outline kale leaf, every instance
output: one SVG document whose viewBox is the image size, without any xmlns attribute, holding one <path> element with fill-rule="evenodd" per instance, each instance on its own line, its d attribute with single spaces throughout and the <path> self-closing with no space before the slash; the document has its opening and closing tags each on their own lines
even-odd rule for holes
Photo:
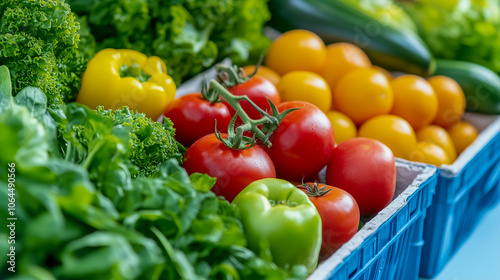
<svg viewBox="0 0 500 280">
<path fill-rule="evenodd" d="M 77 46 L 79 39 L 79 25 L 69 7 L 63 0 L 29 0 L 25 1 L 5 0 L 0 3 L 0 65 L 5 65 L 9 67 L 13 80 L 13 92 L 17 93 L 22 89 L 28 86 L 38 87 L 46 93 L 49 105 L 67 102 L 74 99 L 80 87 L 80 75 L 84 70 L 88 57 L 80 53 Z"/>
</svg>

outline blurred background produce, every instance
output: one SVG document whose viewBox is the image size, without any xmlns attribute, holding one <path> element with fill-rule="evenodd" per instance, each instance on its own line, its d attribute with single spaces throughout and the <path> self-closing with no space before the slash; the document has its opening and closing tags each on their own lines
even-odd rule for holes
<svg viewBox="0 0 500 280">
<path fill-rule="evenodd" d="M 269 6 L 272 16 L 269 25 L 281 32 L 297 29 L 304 29 L 315 33 L 328 44 L 339 42 L 346 42 L 355 44 L 361 47 L 374 64 L 381 66 L 391 71 L 398 71 L 420 75 L 430 75 L 434 70 L 434 59 L 429 49 L 416 33 L 410 30 L 413 28 L 401 27 L 399 23 L 389 24 L 387 20 L 377 18 L 385 13 L 377 13 L 383 8 L 377 8 L 368 12 L 359 9 L 360 4 L 353 5 L 351 1 L 294 0 L 269 0 Z M 398 22 L 395 18 L 392 22 Z M 389 0 L 384 2 L 390 4 Z"/>
<path fill-rule="evenodd" d="M 364 13 L 369 15 L 378 20 L 382 23 L 393 27 L 397 29 L 406 29 L 415 32 L 417 31 L 417 26 L 411 17 L 405 12 L 403 8 L 399 6 L 397 1 L 391 0 L 339 0 L 356 8 Z"/>
<path fill-rule="evenodd" d="M 86 19 L 91 33 L 97 42 L 95 51 L 107 48 L 119 48 L 132 49 L 143 53 L 148 56 L 158 56 L 165 60 L 170 74 L 178 85 L 185 79 L 197 74 L 227 57 L 231 58 L 233 62 L 240 64 L 248 62 L 255 63 L 268 47 L 269 41 L 262 32 L 264 24 L 271 17 L 265 0 L 223 0 L 219 1 L 203 0 L 187 0 L 179 1 L 157 0 L 148 1 L 144 0 L 126 0 L 122 1 L 100 0 L 66 0 L 75 14 Z"/>
<path fill-rule="evenodd" d="M 440 1 L 368 0 L 356 1 L 352 0 L 332 1 L 308 0 L 270 0 L 269 5 L 272 16 L 269 25 L 281 32 L 297 29 L 304 29 L 318 35 L 326 44 L 337 43 L 351 43 L 361 48 L 375 65 L 390 71 L 417 75 L 424 78 L 438 74 L 452 77 L 461 85 L 467 97 L 466 102 L 468 111 L 472 111 L 485 114 L 500 114 L 500 79 L 496 73 L 500 68 L 498 47 L 499 43 L 500 4 L 493 0 L 458 0 Z M 326 71 L 332 73 L 339 71 L 334 63 L 329 63 Z M 331 88 L 338 79 L 335 75 L 327 79 Z M 363 60 L 352 60 L 351 65 L 363 65 Z M 451 61 L 443 63 L 443 59 Z"/>
<path fill-rule="evenodd" d="M 429 0 L 409 1 L 399 0 L 398 2 L 416 24 L 419 34 L 429 47 L 434 56 L 438 58 L 470 61 L 487 67 L 495 72 L 500 74 L 500 32 L 500 3 L 496 0 L 449 0 L 435 1 Z"/>
</svg>

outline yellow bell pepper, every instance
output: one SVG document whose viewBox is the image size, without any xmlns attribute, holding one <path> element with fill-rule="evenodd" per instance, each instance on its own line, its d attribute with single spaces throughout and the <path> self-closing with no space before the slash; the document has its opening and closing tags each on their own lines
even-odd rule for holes
<svg viewBox="0 0 500 280">
<path fill-rule="evenodd" d="M 77 98 L 77 102 L 94 109 L 99 106 L 103 106 L 106 109 L 111 109 L 115 110 L 126 106 L 141 113 L 145 113 L 147 117 L 156 120 L 163 114 L 165 109 L 170 102 L 175 98 L 176 86 L 173 80 L 167 73 L 167 68 L 165 64 L 159 57 L 154 56 L 148 57 L 138 51 L 122 49 L 118 50 L 114 49 L 104 49 L 97 53 L 89 62 L 82 78 L 82 84 Z"/>
</svg>

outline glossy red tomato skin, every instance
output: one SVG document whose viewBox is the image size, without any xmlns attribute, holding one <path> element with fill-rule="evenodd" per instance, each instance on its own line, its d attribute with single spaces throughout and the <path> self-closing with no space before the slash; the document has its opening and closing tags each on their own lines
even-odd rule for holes
<svg viewBox="0 0 500 280">
<path fill-rule="evenodd" d="M 230 112 L 226 105 L 220 102 L 212 104 L 208 101 L 204 99 L 200 93 L 192 93 L 180 97 L 174 100 L 168 107 L 163 116 L 170 118 L 176 131 L 175 136 L 178 141 L 185 146 L 188 147 L 197 140 L 206 135 L 214 133 L 215 129 L 215 121 L 217 121 L 217 129 L 221 132 L 227 132 L 228 126 L 231 119 Z"/>
<path fill-rule="evenodd" d="M 272 113 L 271 108 L 267 99 L 268 98 L 277 106 L 281 101 L 279 93 L 275 85 L 266 79 L 260 76 L 254 76 L 246 82 L 235 86 L 229 89 L 229 92 L 237 96 L 241 96 L 245 95 L 257 105 L 258 107 L 271 114 Z M 247 114 L 251 118 L 255 120 L 262 118 L 262 115 L 247 101 L 244 100 L 239 102 L 243 109 Z M 231 105 L 227 104 L 228 107 L 232 116 L 234 116 L 235 112 Z"/>
<path fill-rule="evenodd" d="M 216 194 L 224 197 L 231 202 L 247 185 L 256 180 L 266 178 L 276 178 L 275 168 L 270 158 L 263 149 L 258 146 L 254 146 L 244 150 L 237 150 L 227 147 L 216 138 L 215 134 L 210 134 L 203 137 L 191 145 L 186 152 L 184 158 L 183 167 L 190 174 L 197 172 L 207 174 L 218 179 L 211 190 Z M 222 134 L 223 138 L 228 136 L 226 134 Z"/>
<path fill-rule="evenodd" d="M 365 138 L 351 138 L 339 144 L 335 149 L 326 171 L 326 183 L 345 190 L 353 196 L 358 204 L 361 215 L 370 215 L 378 212 L 388 205 L 394 196 L 396 181 L 396 169 L 394 156 L 391 150 L 387 146 L 376 140 Z"/>
<path fill-rule="evenodd" d="M 319 184 L 319 188 L 327 187 L 327 190 L 331 190 L 323 196 L 309 196 L 310 201 L 315 205 L 322 219 L 322 246 L 320 254 L 320 259 L 326 259 L 345 243 L 351 239 L 355 235 L 358 230 L 360 218 L 360 213 L 358 205 L 355 199 L 347 192 L 339 188 L 323 184 Z"/>
<path fill-rule="evenodd" d="M 265 149 L 273 161 L 276 168 L 277 177 L 287 180 L 297 182 L 316 176 L 319 172 L 329 161 L 334 149 L 335 141 L 334 132 L 331 123 L 325 113 L 315 106 L 307 102 L 301 101 L 287 101 L 277 106 L 279 113 L 292 108 L 300 108 L 285 116 L 276 130 L 270 137 L 271 147 Z"/>
</svg>

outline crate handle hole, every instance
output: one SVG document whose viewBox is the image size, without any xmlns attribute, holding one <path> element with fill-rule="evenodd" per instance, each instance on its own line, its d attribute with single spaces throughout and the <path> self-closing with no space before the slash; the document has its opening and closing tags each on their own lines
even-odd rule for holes
<svg viewBox="0 0 500 280">
<path fill-rule="evenodd" d="M 350 273 L 348 277 L 348 279 L 353 279 L 357 272 L 358 272 L 358 268 L 357 267 L 351 272 Z"/>
<path fill-rule="evenodd" d="M 417 211 L 418 207 L 415 207 L 410 213 L 410 219 L 412 219 L 415 215 Z"/>
</svg>

